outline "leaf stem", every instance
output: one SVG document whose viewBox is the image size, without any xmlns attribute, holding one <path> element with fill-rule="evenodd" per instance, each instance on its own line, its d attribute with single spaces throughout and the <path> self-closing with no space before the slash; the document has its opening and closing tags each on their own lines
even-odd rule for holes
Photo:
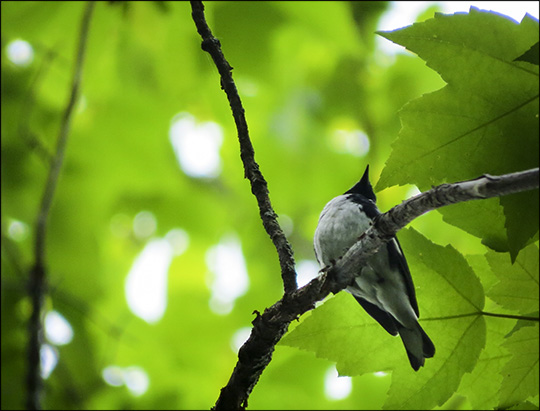
<svg viewBox="0 0 540 411">
<path fill-rule="evenodd" d="M 505 318 L 521 320 L 527 321 L 538 322 L 540 321 L 540 318 L 536 317 L 529 316 L 525 316 L 506 314 L 493 313 L 481 311 L 479 314 L 481 314 L 487 316 L 495 317 L 500 318 Z"/>
<path fill-rule="evenodd" d="M 520 320 L 526 321 L 539 322 L 540 318 L 531 316 L 514 315 L 510 314 L 493 313 L 489 312 L 481 311 L 477 311 L 468 313 L 455 315 L 451 316 L 437 317 L 424 318 L 420 321 L 448 320 L 451 319 L 468 317 L 473 316 L 477 316 L 481 315 L 499 318 L 504 318 Z"/>
</svg>

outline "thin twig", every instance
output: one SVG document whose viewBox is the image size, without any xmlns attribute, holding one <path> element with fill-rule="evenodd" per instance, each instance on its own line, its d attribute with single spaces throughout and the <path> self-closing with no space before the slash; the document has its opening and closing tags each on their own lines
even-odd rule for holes
<svg viewBox="0 0 540 411">
<path fill-rule="evenodd" d="M 240 147 L 240 154 L 244 167 L 245 177 L 249 179 L 252 192 L 257 200 L 264 228 L 272 240 L 277 251 L 281 269 L 281 273 L 285 295 L 293 292 L 297 287 L 294 257 L 292 249 L 277 220 L 277 216 L 272 207 L 266 182 L 254 157 L 254 150 L 249 135 L 248 128 L 244 113 L 244 109 L 231 73 L 232 68 L 222 53 L 220 42 L 213 35 L 205 19 L 204 6 L 201 1 L 191 1 L 192 13 L 193 20 L 202 39 L 202 49 L 211 55 L 221 77 L 221 86 L 227 95 L 236 125 Z"/>
<path fill-rule="evenodd" d="M 28 346 L 27 409 L 41 409 L 41 398 L 42 384 L 40 364 L 41 335 L 42 331 L 41 314 L 46 285 L 45 242 L 48 219 L 63 160 L 75 105 L 79 97 L 83 66 L 91 16 L 95 5 L 95 1 L 89 1 L 83 13 L 76 58 L 69 99 L 62 119 L 55 153 L 50 168 L 37 218 L 35 238 L 35 261 L 29 275 L 29 292 L 32 303 L 32 313 L 28 324 L 29 339 Z"/>
<path fill-rule="evenodd" d="M 49 68 L 55 55 L 54 51 L 50 50 L 47 50 L 44 55 L 35 75 L 29 87 L 21 108 L 21 115 L 18 130 L 19 135 L 28 145 L 32 149 L 39 155 L 47 166 L 51 167 L 53 162 L 53 156 L 50 151 L 38 136 L 30 130 L 29 125 L 35 103 L 35 96 L 41 82 Z"/>
</svg>

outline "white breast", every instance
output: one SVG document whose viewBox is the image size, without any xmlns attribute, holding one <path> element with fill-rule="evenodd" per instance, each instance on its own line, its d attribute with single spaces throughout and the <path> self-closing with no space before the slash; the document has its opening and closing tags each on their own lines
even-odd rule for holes
<svg viewBox="0 0 540 411">
<path fill-rule="evenodd" d="M 361 212 L 362 208 L 361 205 L 347 200 L 347 195 L 341 195 L 331 200 L 324 208 L 321 213 L 314 237 L 314 245 L 316 256 L 322 268 L 341 257 L 357 240 L 360 236 L 370 225 L 370 220 Z"/>
</svg>

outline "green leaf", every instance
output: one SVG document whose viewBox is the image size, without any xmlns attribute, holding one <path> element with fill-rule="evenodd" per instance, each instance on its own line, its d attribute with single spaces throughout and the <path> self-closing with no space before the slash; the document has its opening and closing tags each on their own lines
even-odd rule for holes
<svg viewBox="0 0 540 411">
<path fill-rule="evenodd" d="M 494 250 L 502 252 L 508 251 L 509 247 L 507 234 L 505 229 L 506 221 L 503 208 L 500 205 L 500 198 L 493 198 L 481 201 L 475 201 L 451 205 L 438 210 L 442 215 L 445 222 L 456 226 L 469 233 L 482 239 L 482 243 Z"/>
<path fill-rule="evenodd" d="M 356 375 L 371 372 L 393 370 L 392 382 L 385 408 L 400 408 L 423 409 L 444 403 L 457 388 L 464 373 L 473 369 L 485 341 L 485 323 L 483 317 L 476 315 L 483 309 L 484 299 L 481 285 L 464 258 L 451 246 L 442 247 L 431 242 L 413 229 L 404 229 L 398 235 L 407 258 L 415 282 L 422 326 L 433 341 L 437 350 L 434 358 L 426 360 L 426 366 L 416 373 L 410 368 L 401 341 L 388 335 L 375 321 L 368 316 L 350 295 L 342 293 L 324 303 L 282 340 L 283 344 L 314 352 L 317 356 L 336 362 L 340 375 Z"/>
<path fill-rule="evenodd" d="M 508 255 L 491 251 L 486 253 L 486 257 L 493 272 L 498 278 L 499 282 L 492 287 L 487 293 L 490 298 L 505 308 L 518 311 L 521 314 L 527 315 L 538 310 L 539 306 L 539 270 L 538 247 L 535 243 L 522 250 L 516 261 L 512 264 Z"/>
<path fill-rule="evenodd" d="M 513 263 L 521 249 L 531 242 L 535 234 L 534 227 L 539 227 L 539 213 L 540 207 L 538 191 L 528 191 L 507 196 L 500 198 L 500 203 L 504 209 L 504 213 L 506 218 L 505 225 L 508 235 L 509 249 Z"/>
<path fill-rule="evenodd" d="M 486 324 L 487 331 L 486 338 L 486 344 L 474 369 L 471 373 L 464 376 L 459 387 L 459 393 L 466 396 L 470 402 L 473 409 L 493 409 L 499 404 L 499 391 L 503 379 L 500 373 L 501 368 L 508 360 L 510 356 L 507 350 L 500 345 L 505 341 L 505 337 L 512 329 L 516 321 L 504 318 L 486 317 Z"/>
<path fill-rule="evenodd" d="M 510 407 L 509 410 L 538 410 L 538 405 L 536 405 L 528 401 L 524 401 L 519 403 L 514 406 Z"/>
<path fill-rule="evenodd" d="M 504 379 L 501 388 L 499 408 L 507 408 L 522 401 L 528 397 L 538 395 L 539 375 L 539 331 L 538 322 L 534 326 L 524 327 L 512 334 L 503 345 L 512 354 L 511 358 L 503 368 L 502 373 Z"/>
<path fill-rule="evenodd" d="M 514 61 L 524 61 L 528 62 L 532 64 L 539 65 L 539 58 L 540 60 L 539 51 L 539 42 L 537 42 L 528 50 L 522 55 L 515 59 Z"/>
<path fill-rule="evenodd" d="M 500 174 L 538 167 L 538 67 L 515 60 L 533 45 L 538 39 L 538 22 L 527 15 L 520 24 L 500 15 L 471 8 L 469 14 L 461 13 L 450 15 L 435 14 L 435 18 L 395 31 L 378 33 L 388 39 L 405 47 L 418 55 L 448 83 L 444 88 L 407 103 L 400 112 L 402 127 L 376 188 L 380 190 L 393 185 L 416 184 L 422 191 L 438 184 L 475 178 L 485 173 Z M 514 256 L 538 231 L 538 219 L 534 215 L 538 202 L 501 200 L 505 215 L 495 209 L 495 201 L 461 205 L 450 211 L 447 206 L 440 211 L 447 221 L 482 239 L 483 243 L 496 250 L 511 250 Z M 522 215 L 532 219 L 530 224 L 523 224 Z"/>
<path fill-rule="evenodd" d="M 425 368 L 413 374 L 408 364 L 397 367 L 394 372 L 388 398 L 384 406 L 385 409 L 430 409 L 437 405 L 441 405 L 449 399 L 457 389 L 464 374 L 471 371 L 475 366 L 485 342 L 486 333 L 484 317 L 479 316 L 469 316 L 456 318 L 445 318 L 425 330 L 433 336 L 437 351 L 434 358 L 428 360 Z"/>
<path fill-rule="evenodd" d="M 328 300 L 281 340 L 281 344 L 314 352 L 317 357 L 329 359 L 336 362 L 340 375 L 359 375 L 371 372 L 390 370 L 395 363 L 399 361 L 407 362 L 406 355 L 398 338 L 392 338 L 372 319 L 364 311 L 349 293 L 340 293 L 334 297 Z"/>
</svg>

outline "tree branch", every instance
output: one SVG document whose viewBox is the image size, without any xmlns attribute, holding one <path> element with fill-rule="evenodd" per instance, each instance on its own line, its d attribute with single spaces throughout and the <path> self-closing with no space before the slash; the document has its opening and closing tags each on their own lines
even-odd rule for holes
<svg viewBox="0 0 540 411">
<path fill-rule="evenodd" d="M 295 265 L 292 249 L 277 221 L 277 216 L 272 207 L 266 182 L 254 157 L 254 150 L 249 135 L 247 124 L 244 113 L 244 109 L 231 73 L 232 68 L 222 53 L 221 45 L 218 39 L 214 37 L 205 19 L 203 2 L 199 1 L 191 1 L 192 17 L 199 33 L 202 38 L 202 49 L 210 54 L 221 76 L 221 87 L 225 92 L 228 98 L 237 129 L 240 146 L 240 153 L 244 168 L 245 178 L 249 179 L 252 192 L 257 200 L 261 218 L 265 229 L 273 242 L 278 254 L 285 295 L 292 293 L 297 287 Z"/>
<path fill-rule="evenodd" d="M 45 243 L 48 218 L 62 165 L 74 108 L 79 96 L 83 65 L 91 16 L 95 5 L 95 1 L 89 1 L 83 13 L 74 71 L 69 99 L 62 118 L 55 154 L 52 160 L 37 218 L 34 249 L 35 261 L 30 271 L 28 284 L 32 305 L 32 312 L 28 326 L 29 340 L 28 344 L 27 409 L 41 409 L 41 393 L 42 385 L 40 363 L 40 354 L 42 329 L 41 314 L 46 285 Z"/>
<path fill-rule="evenodd" d="M 249 338 L 239 351 L 239 360 L 227 385 L 222 390 L 214 409 L 246 409 L 248 398 L 264 369 L 269 364 L 274 347 L 285 333 L 291 321 L 315 307 L 315 303 L 323 299 L 330 293 L 337 293 L 349 285 L 358 271 L 359 267 L 387 241 L 414 219 L 427 212 L 443 206 L 478 199 L 483 199 L 531 190 L 539 188 L 539 168 L 500 176 L 486 175 L 476 179 L 452 184 L 444 184 L 407 200 L 381 215 L 374 223 L 334 266 L 325 268 L 320 275 L 305 286 L 299 289 L 287 298 L 282 299 L 266 310 L 253 321 L 254 326 Z"/>
</svg>

